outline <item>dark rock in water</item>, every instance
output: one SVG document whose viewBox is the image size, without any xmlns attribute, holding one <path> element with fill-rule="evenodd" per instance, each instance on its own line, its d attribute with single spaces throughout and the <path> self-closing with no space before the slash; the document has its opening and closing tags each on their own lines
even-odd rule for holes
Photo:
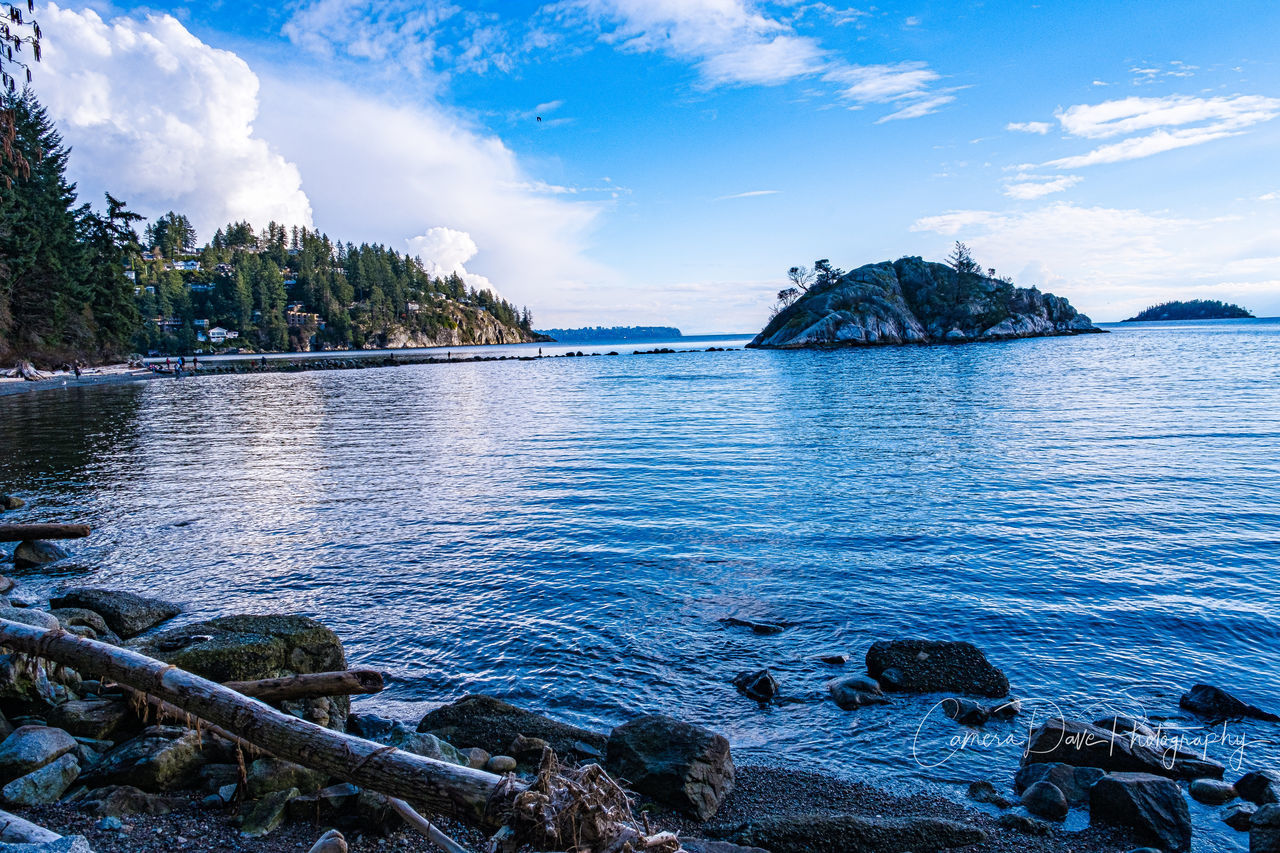
<svg viewBox="0 0 1280 853">
<path fill-rule="evenodd" d="M 748 347 L 782 348 L 984 341 L 1101 331 L 1062 298 L 976 274 L 960 275 L 948 265 L 926 262 L 917 257 L 905 257 L 895 262 L 870 264 L 851 271 L 830 284 L 815 286 L 791 305 L 779 312 Z"/>
<path fill-rule="evenodd" d="M 836 666 L 841 666 L 847 663 L 852 657 L 846 653 L 839 653 L 837 654 L 824 655 L 819 658 L 824 663 Z"/>
<path fill-rule="evenodd" d="M 1146 773 L 1111 773 L 1099 780 L 1091 789 L 1090 804 L 1090 822 L 1124 826 L 1135 830 L 1139 836 L 1164 850 L 1185 851 L 1191 847 L 1192 828 L 1188 806 L 1180 788 L 1170 779 Z"/>
<path fill-rule="evenodd" d="M 1211 779 L 1198 779 L 1191 782 L 1189 792 L 1193 799 L 1208 805 L 1222 805 L 1237 797 L 1235 787 L 1221 780 Z"/>
<path fill-rule="evenodd" d="M 4 784 L 40 768 L 75 750 L 76 743 L 73 737 L 60 729 L 34 725 L 24 725 L 17 729 L 0 744 L 0 784 Z"/>
<path fill-rule="evenodd" d="M 76 737 L 98 740 L 108 740 L 124 729 L 137 726 L 137 718 L 129 704 L 121 700 L 103 699 L 86 699 L 82 700 L 70 700 L 57 706 L 50 711 L 48 717 L 50 724 Z"/>
<path fill-rule="evenodd" d="M 0 510 L 12 510 L 21 508 L 26 505 L 24 500 L 15 496 L 7 495 L 0 495 Z"/>
<path fill-rule="evenodd" d="M 968 786 L 968 795 L 970 799 L 976 802 L 990 804 L 1002 809 L 1012 808 L 1012 801 L 1000 794 L 992 783 L 988 781 L 975 781 Z"/>
<path fill-rule="evenodd" d="M 1032 783 L 1022 794 L 1021 801 L 1026 810 L 1035 816 L 1055 821 L 1064 820 L 1069 811 L 1069 806 L 1066 796 L 1057 786 L 1050 782 L 1042 780 Z"/>
<path fill-rule="evenodd" d="M 169 726 L 153 726 L 134 739 L 121 743 L 105 755 L 101 763 L 86 775 L 86 780 L 94 784 L 111 785 L 131 785 L 147 791 L 168 791 L 183 787 L 194 781 L 200 766 L 205 763 L 200 732 Z"/>
<path fill-rule="evenodd" d="M 1280 853 L 1280 805 L 1274 804 L 1268 804 L 1260 808 L 1252 817 L 1250 825 L 1250 853 Z"/>
<path fill-rule="evenodd" d="M 1112 716 L 1095 721 L 1093 725 L 1119 736 L 1122 735 L 1127 736 L 1131 739 L 1138 738 L 1155 738 L 1155 731 L 1147 724 L 1129 717 L 1119 716 Z"/>
<path fill-rule="evenodd" d="M 990 713 L 988 709 L 974 700 L 961 697 L 951 697 L 944 700 L 941 704 L 943 712 L 950 718 L 960 724 L 970 726 L 983 726 L 990 718 Z"/>
<path fill-rule="evenodd" d="M 1148 773 L 1177 779 L 1222 778 L 1224 767 L 1220 763 L 1172 749 L 1159 752 L 1127 737 L 1078 721 L 1053 720 L 1037 728 L 1032 734 L 1023 763 L 1064 763 L 1084 767 L 1094 767 L 1113 772 Z M 1172 766 L 1165 766 L 1169 758 Z"/>
<path fill-rule="evenodd" d="M 1234 787 L 1238 795 L 1243 799 L 1260 806 L 1268 804 L 1280 803 L 1280 773 L 1268 770 L 1248 772 L 1236 782 Z"/>
<path fill-rule="evenodd" d="M 1250 828 L 1252 820 L 1258 809 L 1254 804 L 1243 803 L 1232 806 L 1224 811 L 1222 821 L 1235 830 L 1246 833 Z"/>
<path fill-rule="evenodd" d="M 55 608 L 50 611 L 50 615 L 54 616 L 66 631 L 85 638 L 120 645 L 122 639 L 111 630 L 101 615 L 94 611 L 83 608 Z"/>
<path fill-rule="evenodd" d="M 1230 718 L 1252 718 L 1272 722 L 1280 722 L 1280 717 L 1244 702 L 1215 686 L 1202 684 L 1198 684 L 1180 698 L 1180 707 L 1200 715 L 1217 719 Z"/>
<path fill-rule="evenodd" d="M 877 681 L 866 674 L 833 680 L 827 684 L 828 690 L 833 700 L 842 710 L 853 710 L 862 706 L 892 704 L 891 700 L 884 696 Z"/>
<path fill-rule="evenodd" d="M 849 814 L 809 814 L 796 816 L 764 818 L 730 829 L 714 832 L 737 844 L 760 846 L 772 853 L 900 853 L 905 850 L 922 853 L 982 843 L 987 840 L 987 834 L 977 827 L 953 821 L 928 818 L 883 818 Z"/>
<path fill-rule="evenodd" d="M 780 685 L 768 669 L 758 671 L 740 673 L 733 679 L 733 683 L 745 696 L 762 704 L 769 702 L 779 693 Z"/>
<path fill-rule="evenodd" d="M 51 542 L 40 540 L 20 542 L 13 554 L 15 568 L 20 569 L 33 568 L 62 560 L 70 556 L 69 552 L 58 545 Z"/>
<path fill-rule="evenodd" d="M 586 745 L 598 755 L 605 753 L 608 737 L 522 709 L 498 699 L 482 695 L 472 695 L 432 711 L 422 718 L 417 727 L 417 732 L 429 732 L 461 749 L 479 747 L 493 754 L 503 754 L 515 738 L 522 735 L 544 739 L 562 760 L 573 760 L 582 754 L 577 746 Z"/>
<path fill-rule="evenodd" d="M 182 609 L 179 605 L 126 592 L 89 588 L 74 588 L 65 591 L 62 595 L 51 599 L 51 608 L 81 608 L 93 611 L 101 615 L 110 629 L 121 637 L 131 638 L 181 613 Z"/>
<path fill-rule="evenodd" d="M 644 794 L 704 821 L 712 817 L 733 787 L 735 771 L 727 739 L 704 728 L 663 715 L 649 715 L 631 721 L 615 728 L 608 739 L 607 766 L 610 772 L 628 781 L 636 792 Z"/>
<path fill-rule="evenodd" d="M 101 788 L 89 791 L 77 801 L 77 806 L 82 810 L 101 817 L 119 817 L 132 814 L 165 815 L 186 802 L 184 798 L 170 798 L 145 792 L 132 786 L 122 785 Z"/>
<path fill-rule="evenodd" d="M 887 690 L 912 693 L 953 692 L 999 698 L 1008 695 L 1009 685 L 1006 676 L 989 662 L 981 651 L 968 642 L 909 640 L 875 642 L 866 654 L 867 671 Z"/>
<path fill-rule="evenodd" d="M 722 624 L 734 627 L 741 627 L 750 628 L 754 634 L 769 635 L 781 633 L 786 629 L 787 625 L 779 623 L 762 622 L 742 619 L 734 617 L 728 617 L 717 620 Z"/>
<path fill-rule="evenodd" d="M 1051 783 L 1062 792 L 1070 806 L 1086 806 L 1089 801 L 1089 789 L 1106 774 L 1104 770 L 1092 767 L 1081 767 L 1060 763 L 1035 763 L 1022 766 L 1015 776 L 1014 787 L 1020 795 L 1037 782 L 1044 781 Z"/>
</svg>

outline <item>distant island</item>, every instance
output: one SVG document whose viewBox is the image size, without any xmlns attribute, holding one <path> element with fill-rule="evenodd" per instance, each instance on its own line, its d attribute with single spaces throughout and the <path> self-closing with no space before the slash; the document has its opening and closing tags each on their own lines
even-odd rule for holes
<svg viewBox="0 0 1280 853">
<path fill-rule="evenodd" d="M 846 273 L 824 260 L 816 261 L 813 270 L 794 266 L 787 275 L 792 285 L 779 292 L 774 317 L 748 346 L 760 348 L 795 348 L 837 346 L 954 343 L 1101 332 L 1088 317 L 1077 312 L 1066 299 L 1031 288 L 1017 288 L 1008 277 L 996 277 L 994 268 L 983 271 L 964 244 L 958 242 L 946 265 L 912 257 L 866 265 Z"/>
<path fill-rule="evenodd" d="M 669 340 L 682 337 L 680 329 L 672 327 L 646 326 L 614 327 L 597 327 L 570 329 L 552 329 L 540 330 L 536 333 L 547 336 L 558 342 L 632 341 Z"/>
<path fill-rule="evenodd" d="M 1221 319 L 1255 318 L 1246 308 L 1216 300 L 1197 300 L 1186 301 L 1171 301 L 1148 308 L 1137 315 L 1122 322 L 1169 321 L 1177 321 Z"/>
</svg>

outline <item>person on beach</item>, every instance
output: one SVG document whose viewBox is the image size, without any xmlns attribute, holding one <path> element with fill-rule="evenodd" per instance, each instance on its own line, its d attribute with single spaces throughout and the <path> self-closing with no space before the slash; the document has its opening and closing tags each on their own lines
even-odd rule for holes
<svg viewBox="0 0 1280 853">
<path fill-rule="evenodd" d="M 72 365 L 76 378 L 80 378 L 82 374 L 79 361 L 78 360 Z"/>
<path fill-rule="evenodd" d="M 192 365 L 193 367 L 193 372 L 198 371 L 198 356 L 193 355 Z"/>
<path fill-rule="evenodd" d="M 172 365 L 171 366 L 171 361 L 169 357 L 166 357 L 165 364 L 165 366 L 166 370 L 171 369 Z"/>
</svg>

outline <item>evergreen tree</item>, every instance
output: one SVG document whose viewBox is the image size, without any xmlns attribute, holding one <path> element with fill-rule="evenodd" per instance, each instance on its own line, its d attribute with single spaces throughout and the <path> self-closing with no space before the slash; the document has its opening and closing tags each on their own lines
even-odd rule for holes
<svg viewBox="0 0 1280 853">
<path fill-rule="evenodd" d="M 139 311 L 133 292 L 133 284 L 124 274 L 125 268 L 140 256 L 141 250 L 133 224 L 144 217 L 127 210 L 124 203 L 106 194 L 107 210 L 105 216 L 96 215 L 86 204 L 80 211 L 81 237 L 86 254 L 85 274 L 89 293 L 90 306 L 96 327 L 98 347 L 101 351 L 119 354 L 126 350 L 139 328 Z"/>
</svg>

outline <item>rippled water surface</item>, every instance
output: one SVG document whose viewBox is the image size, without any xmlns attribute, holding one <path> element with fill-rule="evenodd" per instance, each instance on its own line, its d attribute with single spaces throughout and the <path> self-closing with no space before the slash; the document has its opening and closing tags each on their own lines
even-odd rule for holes
<svg viewBox="0 0 1280 853">
<path fill-rule="evenodd" d="M 1027 720 L 987 727 L 1012 742 L 969 746 L 947 759 L 958 726 L 929 712 L 936 696 L 846 714 L 825 700 L 825 682 L 840 672 L 815 660 L 821 652 L 849 651 L 856 665 L 874 639 L 910 636 L 972 640 L 1009 674 L 1015 695 L 1054 702 L 1070 715 L 1136 709 L 1186 727 L 1176 697 L 1194 681 L 1211 680 L 1264 707 L 1280 704 L 1280 322 L 1119 325 L 1112 334 L 966 346 L 808 352 L 729 351 L 216 377 L 0 397 L 0 487 L 32 499 L 24 519 L 86 520 L 96 533 L 74 548 L 80 574 L 21 579 L 38 592 L 71 582 L 125 587 L 185 602 L 189 617 L 283 610 L 312 614 L 341 633 L 353 662 L 389 671 L 391 690 L 364 704 L 406 717 L 469 692 L 487 692 L 600 729 L 649 709 L 710 724 L 729 735 L 739 761 L 759 760 L 943 787 L 977 778 L 1011 781 Z M 1276 724 L 1235 724 L 1232 745 L 1210 747 L 1210 756 L 1248 768 L 1279 765 Z M 792 702 L 761 710 L 728 683 L 739 670 L 771 666 Z M 1244 849 L 1240 838 L 1195 804 L 1200 850 Z M 784 633 L 765 637 L 719 623 L 726 616 L 788 622 Z"/>
</svg>

